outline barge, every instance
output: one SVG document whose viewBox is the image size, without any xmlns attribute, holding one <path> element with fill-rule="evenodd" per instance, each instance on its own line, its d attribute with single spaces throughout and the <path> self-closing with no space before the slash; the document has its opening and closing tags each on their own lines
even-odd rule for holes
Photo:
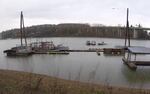
<svg viewBox="0 0 150 94">
<path fill-rule="evenodd" d="M 30 48 L 31 47 L 21 46 L 17 46 L 19 47 L 14 47 L 10 49 L 4 51 L 4 53 L 8 54 L 6 55 L 9 56 L 28 56 L 33 54 L 33 53 Z"/>
</svg>

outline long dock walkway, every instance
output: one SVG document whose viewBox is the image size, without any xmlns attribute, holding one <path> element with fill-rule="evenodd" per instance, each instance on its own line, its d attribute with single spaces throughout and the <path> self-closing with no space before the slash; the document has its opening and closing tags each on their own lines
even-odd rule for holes
<svg viewBox="0 0 150 94">
<path fill-rule="evenodd" d="M 61 54 L 66 53 L 64 54 L 71 52 L 96 52 L 99 56 L 101 51 L 102 52 L 106 55 L 120 55 L 124 53 L 124 49 L 112 48 L 90 48 L 85 50 L 83 49 L 84 50 L 81 49 L 77 50 L 79 49 L 72 50 L 74 49 L 69 50 L 55 51 L 56 50 L 52 51 L 54 50 L 50 51 L 36 51 L 32 53 L 34 54 L 56 54 L 63 53 Z"/>
<path fill-rule="evenodd" d="M 85 50 L 67 50 L 65 51 L 72 52 L 98 52 L 96 51 L 100 52 L 104 52 L 104 50 L 102 49 L 89 49 Z"/>
</svg>

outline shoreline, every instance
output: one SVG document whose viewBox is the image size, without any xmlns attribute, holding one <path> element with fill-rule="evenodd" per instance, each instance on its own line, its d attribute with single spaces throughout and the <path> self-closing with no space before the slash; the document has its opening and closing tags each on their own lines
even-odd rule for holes
<svg viewBox="0 0 150 94">
<path fill-rule="evenodd" d="M 123 39 L 124 41 L 124 38 L 120 37 L 100 37 L 94 36 L 96 37 L 88 36 L 52 36 L 48 37 L 27 37 L 27 39 L 34 38 L 102 38 L 115 39 Z M 14 39 L 20 39 L 18 38 L 4 38 L 0 39 L 1 40 Z M 131 40 L 148 40 L 146 41 L 150 40 L 150 39 L 139 39 L 131 38 Z"/>
<path fill-rule="evenodd" d="M 86 83 L 78 81 L 74 81 L 57 78 L 49 76 L 37 74 L 32 73 L 24 72 L 9 70 L 4 70 L 0 69 L 0 93 L 3 94 L 32 94 L 54 94 L 149 94 L 150 92 L 150 90 L 148 89 L 140 89 L 132 88 L 120 87 L 105 85 L 101 85 Z"/>
</svg>

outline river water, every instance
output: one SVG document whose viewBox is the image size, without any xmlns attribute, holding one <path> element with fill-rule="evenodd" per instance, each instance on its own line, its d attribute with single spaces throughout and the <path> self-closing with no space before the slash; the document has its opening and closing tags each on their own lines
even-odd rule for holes
<svg viewBox="0 0 150 94">
<path fill-rule="evenodd" d="M 100 84 L 104 84 L 116 86 L 130 87 L 141 88 L 150 88 L 150 67 L 138 67 L 136 71 L 131 71 L 127 66 L 123 64 L 122 59 L 123 56 L 106 56 L 101 53 L 100 57 L 94 52 L 72 52 L 68 55 L 50 55 L 48 54 L 34 55 L 27 57 L 8 57 L 2 52 L 7 49 L 15 46 L 20 43 L 20 39 L 8 39 L 6 40 L 0 40 L 0 68 L 3 69 L 22 71 L 35 73 L 40 74 L 48 75 L 70 80 L 75 80 L 85 82 Z M 55 45 L 60 44 L 62 44 L 67 46 L 71 49 L 80 49 L 99 48 L 106 48 L 113 47 L 117 45 L 124 45 L 124 40 L 122 39 L 100 38 L 64 38 L 60 37 L 54 38 L 56 37 L 52 38 L 36 38 L 28 39 L 28 43 L 38 41 L 53 41 Z M 148 40 L 131 40 L 131 45 L 134 46 L 143 46 L 150 47 L 150 41 Z M 99 42 L 103 41 L 107 43 L 107 45 L 95 46 L 86 46 L 86 42 L 87 40 Z M 146 55 L 148 56 L 144 56 L 140 59 L 149 59 L 150 56 Z"/>
</svg>

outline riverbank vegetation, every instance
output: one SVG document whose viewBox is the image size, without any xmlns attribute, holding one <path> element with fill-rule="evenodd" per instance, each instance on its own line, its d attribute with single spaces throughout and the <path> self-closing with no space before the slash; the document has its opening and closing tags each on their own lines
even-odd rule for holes
<svg viewBox="0 0 150 94">
<path fill-rule="evenodd" d="M 126 27 L 116 26 L 110 26 L 98 25 L 94 25 L 92 26 L 88 24 L 72 23 L 60 24 L 57 25 L 53 24 L 39 25 L 27 27 L 25 28 L 26 34 L 26 36 L 30 38 L 33 37 L 97 37 L 114 38 L 124 38 L 125 34 Z M 150 37 L 147 31 L 142 29 L 135 29 L 138 28 L 142 28 L 140 24 L 138 27 L 135 27 L 131 26 L 130 30 L 131 38 L 136 39 L 150 39 Z M 20 30 L 18 29 L 10 29 L 12 30 L 7 30 L 2 32 L 0 35 L 2 39 L 11 38 L 20 38 Z"/>
<path fill-rule="evenodd" d="M 34 74 L 30 73 L 13 71 L 5 70 L 0 70 L 0 94 L 150 94 L 150 90 L 138 89 L 129 88 L 115 87 L 109 86 L 108 84 L 104 85 L 98 85 L 86 83 L 84 83 L 77 81 L 70 81 L 57 78 L 47 76 L 43 75 Z"/>
</svg>

